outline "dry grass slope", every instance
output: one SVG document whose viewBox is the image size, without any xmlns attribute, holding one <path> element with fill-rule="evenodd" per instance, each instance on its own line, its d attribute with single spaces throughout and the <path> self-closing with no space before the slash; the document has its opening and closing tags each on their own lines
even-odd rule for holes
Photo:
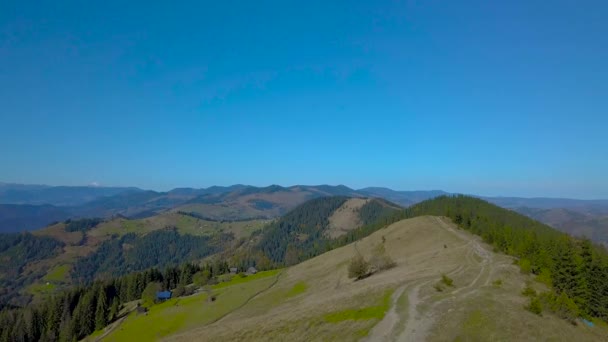
<svg viewBox="0 0 608 342">
<path fill-rule="evenodd" d="M 369 202 L 369 199 L 357 198 L 351 198 L 345 202 L 342 206 L 335 211 L 329 219 L 329 226 L 326 232 L 327 236 L 331 238 L 336 238 L 349 232 L 348 231 L 356 229 L 362 225 L 359 215 L 359 211 L 365 204 Z"/>
</svg>

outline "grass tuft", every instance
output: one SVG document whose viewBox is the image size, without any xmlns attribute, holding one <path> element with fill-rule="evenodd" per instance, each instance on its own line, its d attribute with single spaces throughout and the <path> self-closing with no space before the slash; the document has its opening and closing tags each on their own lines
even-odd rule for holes
<svg viewBox="0 0 608 342">
<path fill-rule="evenodd" d="M 442 277 L 441 282 L 442 282 L 447 286 L 452 287 L 454 286 L 453 281 L 453 279 L 449 278 L 446 274 L 442 274 Z"/>
<path fill-rule="evenodd" d="M 308 289 L 308 285 L 304 282 L 298 282 L 286 293 L 285 297 L 288 298 L 294 297 L 299 295 L 303 293 Z"/>
<path fill-rule="evenodd" d="M 392 290 L 386 292 L 382 298 L 380 305 L 367 307 L 359 309 L 349 309 L 335 312 L 324 315 L 323 318 L 326 322 L 331 323 L 337 323 L 348 320 L 353 320 L 382 319 L 388 310 L 390 306 L 390 299 L 392 292 Z"/>
</svg>

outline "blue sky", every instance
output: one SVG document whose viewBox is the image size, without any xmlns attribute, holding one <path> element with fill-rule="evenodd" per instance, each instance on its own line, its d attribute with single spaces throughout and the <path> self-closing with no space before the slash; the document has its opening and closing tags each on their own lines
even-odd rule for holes
<svg viewBox="0 0 608 342">
<path fill-rule="evenodd" d="M 180 186 L 203 187 L 216 184 L 345 184 L 352 187 L 387 186 L 396 189 L 440 189 L 474 194 L 592 198 L 608 198 L 608 3 L 604 1 L 257 1 L 169 2 L 162 4 L 129 2 L 3 1 L 0 6 L 0 181 L 24 183 L 130 185 L 163 190 Z"/>
</svg>

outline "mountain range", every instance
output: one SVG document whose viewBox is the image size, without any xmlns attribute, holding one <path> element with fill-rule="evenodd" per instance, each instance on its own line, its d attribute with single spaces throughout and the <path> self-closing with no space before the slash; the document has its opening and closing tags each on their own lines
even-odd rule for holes
<svg viewBox="0 0 608 342">
<path fill-rule="evenodd" d="M 343 185 L 297 185 L 286 187 L 275 185 L 260 187 L 239 184 L 230 186 L 213 186 L 206 188 L 176 188 L 166 192 L 147 190 L 134 187 L 63 186 L 31 185 L 0 183 L 0 232 L 31 231 L 44 227 L 52 223 L 72 218 L 90 218 L 94 217 L 109 218 L 117 216 L 134 219 L 146 218 L 166 212 L 181 212 L 212 220 L 228 220 L 269 219 L 281 216 L 298 205 L 315 198 L 330 196 L 369 197 L 382 198 L 405 207 L 436 197 L 451 194 L 442 190 L 419 191 L 398 191 L 381 187 L 372 187 L 353 189 Z M 608 243 L 608 200 L 584 200 L 560 198 L 487 197 L 477 196 L 502 207 L 516 211 L 574 235 L 586 236 L 598 242 Z"/>
</svg>

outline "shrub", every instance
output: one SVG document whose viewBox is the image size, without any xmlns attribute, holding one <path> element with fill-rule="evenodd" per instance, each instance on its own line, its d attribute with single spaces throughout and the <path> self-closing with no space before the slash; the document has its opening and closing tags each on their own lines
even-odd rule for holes
<svg viewBox="0 0 608 342">
<path fill-rule="evenodd" d="M 153 304 L 155 301 L 157 292 L 161 291 L 162 287 L 162 285 L 158 282 L 150 282 L 145 288 L 142 293 L 141 299 L 145 307 Z"/>
<path fill-rule="evenodd" d="M 568 321 L 574 325 L 576 325 L 576 319 L 580 316 L 580 311 L 578 307 L 574 301 L 564 292 L 558 295 L 553 292 L 548 292 L 541 295 L 541 298 L 548 308 L 553 312 L 559 317 L 564 319 Z"/>
<path fill-rule="evenodd" d="M 184 285 L 182 284 L 180 284 L 173 290 L 172 295 L 175 297 L 179 297 L 184 296 L 186 291 Z"/>
<path fill-rule="evenodd" d="M 437 283 L 433 286 L 436 291 L 438 292 L 442 292 L 443 290 L 443 288 L 439 282 Z"/>
<path fill-rule="evenodd" d="M 442 277 L 441 282 L 442 282 L 447 286 L 453 287 L 454 286 L 453 281 L 453 279 L 449 278 L 446 274 L 442 274 Z"/>
<path fill-rule="evenodd" d="M 193 281 L 196 286 L 201 287 L 207 284 L 209 281 L 211 275 L 209 270 L 204 270 L 198 272 L 193 275 Z"/>
<path fill-rule="evenodd" d="M 541 314 L 542 316 L 542 306 L 541 302 L 539 298 L 535 296 L 531 297 L 530 298 L 530 303 L 524 308 L 529 311 L 540 316 Z"/>
<path fill-rule="evenodd" d="M 528 282 L 526 286 L 522 291 L 522 295 L 529 297 L 535 297 L 537 293 L 536 292 L 531 286 Z"/>
<path fill-rule="evenodd" d="M 361 254 L 357 253 L 351 260 L 348 269 L 348 274 L 349 278 L 354 278 L 357 280 L 361 279 L 368 275 L 370 267 L 368 262 L 365 260 Z"/>
<path fill-rule="evenodd" d="M 542 268 L 536 278 L 536 282 L 537 281 L 546 285 L 549 287 L 552 287 L 552 283 L 551 272 L 550 270 L 546 268 Z"/>
<path fill-rule="evenodd" d="M 372 257 L 370 260 L 371 271 L 374 272 L 389 269 L 395 266 L 396 264 L 392 259 L 387 253 L 385 249 L 384 244 L 380 244 L 374 249 Z"/>
<path fill-rule="evenodd" d="M 519 264 L 521 273 L 526 274 L 530 274 L 532 269 L 531 261 L 525 258 L 523 258 L 519 260 Z"/>
<path fill-rule="evenodd" d="M 494 281 L 493 284 L 496 287 L 501 287 L 502 285 L 502 280 L 500 279 L 498 279 Z"/>
</svg>

